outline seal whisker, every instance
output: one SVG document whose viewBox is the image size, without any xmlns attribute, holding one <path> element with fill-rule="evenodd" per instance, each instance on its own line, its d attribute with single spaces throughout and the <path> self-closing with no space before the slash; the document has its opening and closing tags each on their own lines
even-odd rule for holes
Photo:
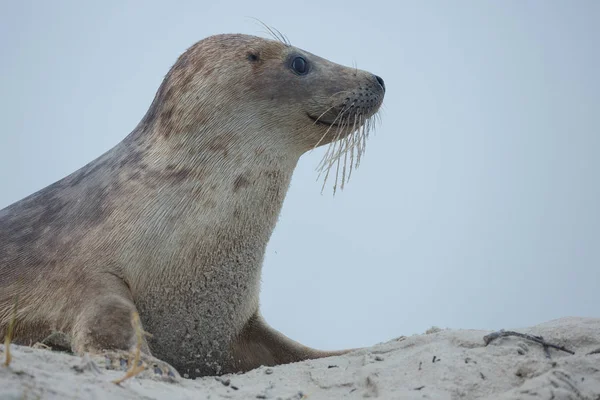
<svg viewBox="0 0 600 400">
<path fill-rule="evenodd" d="M 348 154 L 351 148 L 351 139 L 353 135 L 351 130 L 349 130 L 349 132 L 345 137 L 343 141 L 344 141 L 344 162 L 342 174 L 342 179 L 341 188 L 343 191 L 345 183 L 349 181 L 347 180 L 346 179 L 346 172 L 348 161 Z M 349 123 L 349 118 L 348 121 Z M 349 175 L 348 178 L 349 180 Z"/>
<path fill-rule="evenodd" d="M 339 127 L 341 123 L 346 112 L 352 108 L 355 104 L 356 103 L 353 103 L 349 105 L 345 105 L 338 113 L 336 117 L 330 125 L 331 126 L 335 126 Z M 329 154 L 329 150 L 331 149 L 331 146 L 330 146 L 326 155 Z M 336 135 L 337 139 L 338 135 Z M 339 128 L 338 130 L 339 133 Z"/>
<path fill-rule="evenodd" d="M 353 60 L 353 66 L 355 75 L 358 74 L 358 66 L 356 60 Z"/>
<path fill-rule="evenodd" d="M 313 123 L 315 126 L 318 122 L 322 122 L 319 120 L 326 114 L 333 109 L 337 107 L 337 105 L 333 105 L 325 110 L 325 111 L 318 116 Z M 319 146 L 319 145 L 322 140 L 326 135 L 326 132 L 321 139 L 317 143 L 313 148 L 313 149 Z M 347 93 L 347 91 L 342 91 L 337 93 L 333 95 L 335 96 L 336 94 L 340 94 Z M 333 122 L 329 123 L 330 126 L 335 125 L 336 121 L 334 120 Z M 338 115 L 339 117 L 339 112 Z"/>
<path fill-rule="evenodd" d="M 321 137 L 317 143 L 317 145 L 313 147 L 313 149 L 317 147 L 324 139 L 328 134 L 331 129 L 334 125 L 337 119 L 337 118 L 335 119 L 333 123 L 329 125 L 329 126 L 325 132 Z M 327 155 L 329 151 L 329 147 L 326 153 L 326 155 Z M 326 158 L 326 157 L 327 156 L 323 157 Z M 319 168 L 318 166 L 317 169 Z"/>
<path fill-rule="evenodd" d="M 347 136 L 343 139 L 344 147 L 344 151 L 343 153 L 344 157 L 342 173 L 341 190 L 342 188 L 343 191 L 346 178 L 347 161 L 348 157 L 349 141 L 349 136 Z"/>
<path fill-rule="evenodd" d="M 324 168 L 324 165 L 330 158 L 329 154 L 334 151 L 337 145 L 337 140 L 334 139 L 330 144 L 328 147 L 326 152 L 318 168 L 319 172 L 317 179 L 318 180 L 323 172 L 323 170 L 325 171 L 325 175 L 323 183 L 321 190 L 321 194 L 323 192 L 325 184 L 326 184 L 331 168 L 330 169 L 331 165 L 330 163 L 327 168 Z M 337 134 L 336 137 L 334 138 L 337 138 Z"/>
<path fill-rule="evenodd" d="M 360 118 L 359 114 L 355 114 L 353 124 L 351 130 L 352 134 L 348 135 L 350 142 L 350 154 L 351 152 L 350 160 L 349 175 L 348 173 L 347 183 L 350 179 L 354 168 L 355 158 L 355 151 L 360 152 L 360 145 L 359 147 L 360 139 L 360 131 L 357 127 L 358 124 L 360 124 Z"/>
<path fill-rule="evenodd" d="M 339 144 L 337 151 L 334 156 L 337 164 L 336 168 L 336 172 L 334 185 L 333 190 L 333 195 L 335 195 L 338 183 L 340 170 L 341 159 L 341 155 L 343 151 L 345 143 L 345 140 L 339 140 L 340 136 L 344 133 L 346 119 L 342 118 L 335 141 L 340 143 Z M 342 176 L 342 180 L 341 184 L 343 189 L 343 174 Z"/>
<path fill-rule="evenodd" d="M 316 124 L 321 121 L 320 120 L 323 116 L 336 107 L 335 105 L 328 108 L 314 120 L 313 125 L 317 125 Z M 313 147 L 318 147 L 318 145 L 317 145 Z"/>
<path fill-rule="evenodd" d="M 360 136 L 359 138 L 360 144 L 359 158 L 358 156 L 357 161 L 356 168 L 358 168 L 363 155 L 364 155 L 366 146 L 366 126 L 367 126 L 366 122 L 367 122 L 362 114 L 361 115 L 362 122 Z"/>
<path fill-rule="evenodd" d="M 327 173 L 326 173 L 322 188 L 323 189 L 328 177 L 330 169 L 332 168 L 333 164 L 337 163 L 336 174 L 333 191 L 335 196 L 339 174 L 339 166 L 342 154 L 346 153 L 348 149 L 347 147 L 348 141 L 344 140 L 340 141 L 339 139 L 343 133 L 346 140 L 349 133 L 347 129 L 349 123 L 349 119 L 345 117 L 344 111 L 346 111 L 353 107 L 353 103 L 340 113 L 342 117 L 337 134 L 328 151 L 325 155 L 320 165 L 320 170 L 326 169 Z M 344 176 L 345 174 L 343 171 L 342 184 L 343 189 Z"/>
<path fill-rule="evenodd" d="M 287 46 L 291 46 L 291 42 L 289 40 L 286 35 L 282 34 L 278 29 L 273 27 L 272 29 L 276 32 L 277 36 L 280 38 L 281 42 L 287 45 Z"/>
<path fill-rule="evenodd" d="M 339 125 L 337 131 L 333 141 L 329 145 L 326 152 L 317 168 L 319 172 L 318 179 L 323 171 L 324 170 L 329 170 L 335 161 L 335 157 L 334 155 L 339 144 L 338 141 L 340 135 L 339 130 Z M 327 180 L 327 176 L 326 174 L 325 180 Z"/>
<path fill-rule="evenodd" d="M 362 155 L 363 151 L 362 146 L 362 129 L 364 122 L 364 118 L 363 120 L 362 114 L 355 114 L 357 127 L 353 131 L 353 148 L 356 149 L 356 155 L 353 168 L 357 168 L 358 161 Z"/>
<path fill-rule="evenodd" d="M 336 124 L 337 117 L 330 125 L 328 129 L 326 131 L 317 142 L 313 148 L 313 150 L 318 147 L 327 135 L 332 126 Z M 336 107 L 336 105 L 335 105 L 328 108 L 317 118 L 313 124 L 314 125 L 316 125 L 323 116 L 330 111 Z M 336 95 L 345 93 L 349 93 L 349 91 L 340 91 L 331 96 L 332 97 Z M 343 111 L 343 110 L 338 114 L 338 118 Z"/>
<path fill-rule="evenodd" d="M 344 152 L 348 151 L 348 147 L 344 146 L 344 148 L 335 146 L 335 142 L 330 145 L 330 146 L 318 167 L 319 170 L 322 170 L 326 168 L 330 168 L 336 161 Z M 343 118 L 343 123 L 340 123 L 342 129 L 338 129 L 338 133 L 335 140 L 336 142 L 343 133 L 346 139 L 347 137 L 352 135 L 355 128 L 354 124 L 352 129 L 349 129 L 350 123 L 350 118 Z M 355 103 L 352 103 L 339 113 L 344 117 L 348 115 L 347 111 L 353 107 Z"/>
<path fill-rule="evenodd" d="M 351 138 L 351 145 L 350 149 L 351 153 L 350 162 L 350 167 L 349 171 L 348 180 L 352 177 L 351 176 L 353 169 L 356 146 L 357 139 L 356 126 L 358 120 L 358 116 L 356 113 L 354 116 L 354 121 L 352 129 L 352 135 L 348 136 Z"/>
<path fill-rule="evenodd" d="M 322 160 L 319 167 L 318 167 L 320 171 L 317 178 L 318 180 L 324 168 L 326 172 L 321 190 L 321 194 L 322 193 L 332 167 L 336 160 L 335 155 L 337 147 L 343 144 L 338 140 L 342 132 L 342 128 L 341 124 L 343 120 L 343 109 L 336 118 L 336 120 L 341 117 L 340 125 L 338 125 L 338 129 L 333 141 L 330 144 L 325 155 Z M 333 190 L 334 196 L 336 191 L 337 177 L 337 172 L 336 174 L 336 180 L 334 184 Z M 327 168 L 325 168 L 325 164 L 327 164 Z"/>
<path fill-rule="evenodd" d="M 328 108 L 316 118 L 313 124 L 314 125 L 326 114 L 334 108 L 337 106 L 335 105 L 332 106 Z M 339 95 L 342 94 L 351 93 L 348 91 L 340 91 L 335 93 L 328 98 L 328 100 L 334 98 L 334 97 Z M 317 145 L 313 147 L 318 147 L 318 145 Z"/>
<path fill-rule="evenodd" d="M 332 153 L 332 148 L 335 149 L 335 145 L 339 136 L 339 123 L 338 126 L 338 133 L 335 138 L 330 144 L 322 160 L 316 170 L 321 170 L 323 166 L 327 161 L 330 157 L 330 153 Z M 328 134 L 330 130 L 336 123 L 340 117 L 343 117 L 344 112 L 349 108 L 348 106 L 341 110 L 338 114 L 334 120 L 330 125 L 320 141 L 322 141 L 324 137 Z M 319 179 L 320 173 L 317 179 Z"/>
<path fill-rule="evenodd" d="M 288 38 L 284 35 L 277 29 L 273 27 L 268 26 L 267 24 L 260 20 L 256 18 L 252 17 L 249 18 L 253 19 L 265 28 L 268 32 L 264 32 L 270 34 L 274 39 L 280 42 L 289 47 L 291 46 L 291 43 Z"/>
<path fill-rule="evenodd" d="M 373 119 L 374 117 L 379 125 L 383 124 L 382 123 L 382 119 L 381 114 L 382 113 L 378 112 L 373 115 Z"/>
</svg>

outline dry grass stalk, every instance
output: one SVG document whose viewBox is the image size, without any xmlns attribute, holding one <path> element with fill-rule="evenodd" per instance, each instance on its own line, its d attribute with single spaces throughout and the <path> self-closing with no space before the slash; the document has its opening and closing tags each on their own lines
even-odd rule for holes
<svg viewBox="0 0 600 400">
<path fill-rule="evenodd" d="M 15 299 L 15 302 L 12 316 L 5 337 L 5 359 L 4 366 L 7 367 L 9 366 L 12 360 L 12 356 L 10 352 L 10 344 L 12 340 L 14 329 L 16 322 L 18 302 L 18 295 Z"/>
<path fill-rule="evenodd" d="M 146 333 L 142 330 L 139 315 L 137 312 L 134 312 L 132 316 L 132 324 L 135 330 L 136 334 L 136 346 L 133 359 L 133 363 L 130 356 L 128 363 L 131 366 L 124 376 L 120 378 L 113 381 L 114 384 L 119 384 L 130 378 L 134 377 L 146 369 L 147 365 L 143 362 L 139 366 L 140 360 L 141 351 L 141 347 L 143 340 L 143 335 Z"/>
</svg>

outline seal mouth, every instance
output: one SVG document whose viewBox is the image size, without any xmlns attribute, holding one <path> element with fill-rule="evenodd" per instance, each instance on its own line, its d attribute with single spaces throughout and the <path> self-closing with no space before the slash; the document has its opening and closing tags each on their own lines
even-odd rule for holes
<svg viewBox="0 0 600 400">
<path fill-rule="evenodd" d="M 338 126 L 337 122 L 332 121 L 330 122 L 324 119 L 323 116 L 321 118 L 312 116 L 311 114 L 307 113 L 306 113 L 308 117 L 312 120 L 313 120 L 316 125 L 333 126 Z"/>
</svg>

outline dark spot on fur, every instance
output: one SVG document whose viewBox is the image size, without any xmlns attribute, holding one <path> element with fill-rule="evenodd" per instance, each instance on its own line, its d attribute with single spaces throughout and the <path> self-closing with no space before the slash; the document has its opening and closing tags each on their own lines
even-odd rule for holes
<svg viewBox="0 0 600 400">
<path fill-rule="evenodd" d="M 162 97 L 161 102 L 162 103 L 169 103 L 172 97 L 174 97 L 175 87 L 171 86 L 166 90 L 166 91 L 164 96 Z"/>
<path fill-rule="evenodd" d="M 172 145 L 174 150 L 178 151 L 182 151 L 189 147 L 187 145 L 185 142 L 177 142 Z"/>
<path fill-rule="evenodd" d="M 101 161 L 99 159 L 92 162 L 65 178 L 68 182 L 68 186 L 76 186 L 82 182 L 86 178 L 107 165 L 109 161 L 105 159 Z"/>
<path fill-rule="evenodd" d="M 190 56 L 189 52 L 185 52 L 179 56 L 174 66 L 172 67 L 175 69 L 179 69 L 187 67 L 189 60 L 190 60 Z"/>
<path fill-rule="evenodd" d="M 203 76 L 206 77 L 211 75 L 215 69 L 215 67 L 213 66 L 207 66 L 202 72 Z"/>
<path fill-rule="evenodd" d="M 237 192 L 241 189 L 246 187 L 250 185 L 250 181 L 242 174 L 241 174 L 234 180 L 233 187 L 233 192 Z"/>
<path fill-rule="evenodd" d="M 280 171 L 275 170 L 273 171 L 263 171 L 263 173 L 267 178 L 269 180 L 276 180 L 280 179 L 281 173 Z"/>
<path fill-rule="evenodd" d="M 207 198 L 201 203 L 207 208 L 216 208 L 217 204 L 213 199 L 209 198 Z"/>
<path fill-rule="evenodd" d="M 226 158 L 228 155 L 228 149 L 227 149 L 229 141 L 228 136 L 224 135 L 218 135 L 211 139 L 207 144 L 207 148 L 212 151 L 217 152 L 222 152 L 223 157 Z"/>
<path fill-rule="evenodd" d="M 173 107 L 172 107 L 167 110 L 163 111 L 160 115 L 161 121 L 163 124 L 164 125 L 172 123 L 169 121 L 173 115 Z"/>
<path fill-rule="evenodd" d="M 165 183 L 173 183 L 177 184 L 191 178 L 196 180 L 204 178 L 202 173 L 189 168 L 181 168 L 174 165 L 168 165 L 163 171 L 153 170 L 147 171 L 145 176 L 150 178 L 150 180 L 146 182 L 150 188 L 154 188 Z"/>
<path fill-rule="evenodd" d="M 152 103 L 144 117 L 136 130 L 145 131 L 159 123 L 162 134 L 168 136 L 171 132 L 173 125 L 170 120 L 175 116 L 179 116 L 173 110 L 175 104 L 177 103 L 176 98 L 189 91 L 195 76 L 201 72 L 204 76 L 208 75 L 213 72 L 214 67 L 207 68 L 203 59 L 203 55 L 193 47 L 180 56 L 165 77 L 156 93 Z"/>
<path fill-rule="evenodd" d="M 129 167 L 134 168 L 140 168 L 142 169 L 146 167 L 142 163 L 143 157 L 143 153 L 136 149 L 130 149 L 127 153 L 123 158 L 118 164 L 119 168 Z"/>
<path fill-rule="evenodd" d="M 160 120 L 160 124 L 162 129 L 161 133 L 165 136 L 169 136 L 173 128 L 173 123 L 172 119 L 174 107 L 172 105 L 171 107 L 161 112 Z"/>
<path fill-rule="evenodd" d="M 139 180 L 141 176 L 141 172 L 139 171 L 134 171 L 133 173 L 129 175 L 127 179 L 130 180 Z"/>
<path fill-rule="evenodd" d="M 172 71 L 172 77 L 175 81 L 183 78 L 185 80 L 190 80 L 199 72 L 203 70 L 205 64 L 200 54 L 194 53 L 189 51 L 180 56 L 178 61 L 175 65 Z"/>
<path fill-rule="evenodd" d="M 167 175 L 172 179 L 177 182 L 181 182 L 193 174 L 191 170 L 186 168 L 181 168 L 183 169 L 177 169 Z"/>
<path fill-rule="evenodd" d="M 183 79 L 181 83 L 181 89 L 183 92 L 187 91 L 193 79 L 194 75 L 190 73 L 188 73 Z"/>
</svg>

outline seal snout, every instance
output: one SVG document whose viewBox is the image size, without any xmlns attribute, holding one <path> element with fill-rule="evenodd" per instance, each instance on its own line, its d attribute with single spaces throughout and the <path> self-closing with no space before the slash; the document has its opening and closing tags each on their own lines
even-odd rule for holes
<svg viewBox="0 0 600 400">
<path fill-rule="evenodd" d="M 383 90 L 384 94 L 386 90 L 384 81 L 380 76 L 374 75 L 374 77 Z"/>
</svg>

